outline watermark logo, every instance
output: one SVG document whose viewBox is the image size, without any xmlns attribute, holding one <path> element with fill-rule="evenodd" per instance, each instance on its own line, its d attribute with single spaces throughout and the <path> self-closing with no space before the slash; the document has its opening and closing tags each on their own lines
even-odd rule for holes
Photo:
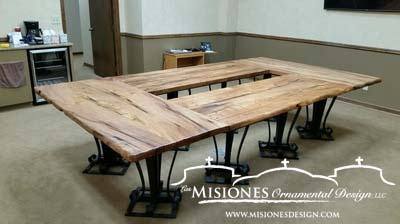
<svg viewBox="0 0 400 224">
<path fill-rule="evenodd" d="M 285 158 L 282 162 L 282 167 L 275 168 L 266 170 L 256 175 L 250 176 L 242 176 L 235 174 L 235 168 L 219 165 L 212 165 L 213 158 L 208 157 L 205 165 L 196 166 L 184 169 L 183 178 L 179 181 L 171 185 L 174 186 L 182 186 L 182 192 L 192 192 L 192 198 L 196 198 L 200 199 L 199 204 L 228 203 L 326 203 L 341 199 L 351 199 L 357 202 L 367 199 L 382 199 L 386 197 L 386 193 L 380 192 L 364 192 L 360 190 L 357 192 L 350 192 L 347 188 L 341 187 L 337 179 L 339 172 L 351 169 L 365 169 L 378 171 L 381 181 L 385 184 L 391 186 L 395 186 L 396 184 L 385 179 L 381 168 L 369 165 L 362 164 L 364 160 L 360 156 L 355 160 L 356 164 L 339 167 L 334 169 L 333 174 L 327 176 L 315 174 L 302 169 L 288 166 L 290 162 Z M 334 186 L 328 190 L 315 192 L 285 192 L 280 188 L 271 189 L 268 187 L 236 187 L 237 184 L 245 180 L 257 179 L 269 174 L 282 171 L 290 171 L 299 173 L 314 179 L 326 180 Z M 183 185 L 185 183 L 188 173 L 194 170 L 203 169 L 211 169 L 219 169 L 228 171 L 231 175 L 233 180 L 232 186 L 226 187 L 217 186 L 211 187 L 202 186 L 200 188 L 196 186 L 190 187 Z"/>
</svg>

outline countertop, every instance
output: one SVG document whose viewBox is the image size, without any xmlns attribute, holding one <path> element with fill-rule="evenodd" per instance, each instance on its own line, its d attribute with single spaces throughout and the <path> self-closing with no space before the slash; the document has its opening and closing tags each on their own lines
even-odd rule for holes
<svg viewBox="0 0 400 224">
<path fill-rule="evenodd" d="M 50 48 L 65 47 L 70 47 L 74 45 L 71 43 L 63 43 L 61 44 L 55 44 L 37 45 L 32 45 L 26 46 L 16 47 L 13 45 L 11 43 L 9 48 L 0 48 L 0 52 L 5 51 L 25 50 L 42 49 Z"/>
</svg>

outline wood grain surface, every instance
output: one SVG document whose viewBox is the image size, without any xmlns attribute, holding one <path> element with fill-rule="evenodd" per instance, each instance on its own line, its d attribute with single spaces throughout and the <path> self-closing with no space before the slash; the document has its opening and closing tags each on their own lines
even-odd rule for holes
<svg viewBox="0 0 400 224">
<path fill-rule="evenodd" d="M 365 75 L 356 73 L 331 69 L 322 67 L 303 64 L 292 62 L 285 61 L 269 58 L 263 57 L 255 58 L 247 59 L 247 63 L 251 62 L 259 66 L 265 66 L 265 69 L 268 69 L 272 74 L 286 75 L 295 74 L 313 78 L 320 80 L 328 81 L 332 82 L 351 86 L 355 89 L 361 88 L 365 86 L 374 84 L 378 83 L 382 81 L 382 79 L 372 76 Z"/>
<path fill-rule="evenodd" d="M 267 58 L 253 58 L 184 68 L 174 69 L 94 80 L 90 80 L 39 87 L 34 88 L 36 92 L 89 132 L 109 146 L 129 161 L 137 161 L 165 151 L 172 150 L 210 136 L 240 128 L 318 101 L 345 93 L 364 86 L 377 83 L 382 80 L 375 77 Z M 278 75 L 273 78 L 241 85 L 188 96 L 168 101 L 164 100 L 156 95 L 223 82 L 262 75 L 268 73 Z"/>
<path fill-rule="evenodd" d="M 227 124 L 230 130 L 235 130 L 242 127 L 253 124 L 300 107 L 311 104 L 324 99 L 342 94 L 351 90 L 352 88 L 346 85 L 308 78 L 298 75 L 288 75 L 236 86 L 179 98 L 170 101 L 195 111 L 217 121 Z"/>
<path fill-rule="evenodd" d="M 112 79 L 121 81 L 148 92 L 158 95 L 176 91 L 185 90 L 202 86 L 246 78 L 251 78 L 255 76 L 270 73 L 277 76 L 290 75 L 299 75 L 346 85 L 351 86 L 353 90 L 377 83 L 383 81 L 379 78 L 350 72 L 331 69 L 315 66 L 285 61 L 263 57 L 257 58 L 243 59 L 218 63 L 208 64 L 184 68 L 172 69 L 143 73 L 114 77 Z"/>
<path fill-rule="evenodd" d="M 148 92 L 158 95 L 164 94 L 170 92 L 182 90 L 186 90 L 190 88 L 194 88 L 212 84 L 252 77 L 268 73 L 268 69 L 266 69 L 264 65 L 257 65 L 253 63 L 250 63 L 246 60 L 235 60 L 237 61 L 232 61 L 202 65 L 190 67 L 173 69 L 129 75 L 110 78 L 114 80 L 118 80 Z"/>
<path fill-rule="evenodd" d="M 39 87 L 35 88 L 36 92 L 54 105 L 83 128 L 109 146 L 129 161 L 137 161 L 165 151 L 174 149 L 221 132 L 226 131 L 226 125 L 219 123 L 188 109 L 179 106 L 126 84 L 119 82 L 102 79 L 103 80 L 90 80 Z"/>
</svg>

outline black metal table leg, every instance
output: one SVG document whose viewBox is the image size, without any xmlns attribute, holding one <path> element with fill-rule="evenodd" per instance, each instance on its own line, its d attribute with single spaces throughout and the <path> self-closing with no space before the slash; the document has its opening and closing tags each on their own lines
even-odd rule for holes
<svg viewBox="0 0 400 224">
<path fill-rule="evenodd" d="M 227 86 L 227 82 L 222 82 L 221 84 L 221 88 L 226 88 Z"/>
<path fill-rule="evenodd" d="M 231 163 L 231 157 L 232 151 L 235 132 L 231 131 L 226 133 L 226 141 L 225 152 L 224 163 L 223 165 L 227 167 L 231 167 L 235 169 L 235 174 L 238 174 L 242 176 L 247 176 L 250 170 L 248 163 L 239 163 L 239 159 L 241 150 L 249 127 L 247 126 L 244 133 L 240 144 L 236 163 Z M 229 170 L 217 169 L 213 169 L 207 168 L 205 175 L 205 183 L 228 184 L 233 184 L 232 178 L 232 174 Z M 210 164 L 214 165 L 220 165 L 218 158 L 218 149 L 216 148 L 217 161 Z M 247 185 L 250 183 L 246 180 L 237 184 Z M 215 139 L 214 140 L 215 147 L 217 147 Z"/>
<path fill-rule="evenodd" d="M 307 120 L 305 126 L 297 126 L 296 128 L 299 134 L 302 139 L 328 140 L 330 141 L 334 139 L 332 135 L 333 131 L 332 129 L 326 126 L 326 122 L 332 108 L 336 100 L 336 97 L 334 97 L 331 102 L 327 111 L 324 118 L 324 113 L 327 101 L 327 99 L 319 101 L 313 104 L 313 111 L 312 120 L 308 122 L 308 112 L 307 115 Z M 322 123 L 322 128 L 321 126 Z"/>
<path fill-rule="evenodd" d="M 142 186 L 132 191 L 130 195 L 130 202 L 127 210 L 125 214 L 127 216 L 141 217 L 162 218 L 176 218 L 177 213 L 179 206 L 179 204 L 182 198 L 181 189 L 179 188 L 173 190 L 168 187 L 163 189 L 163 182 L 161 179 L 161 162 L 162 158 L 160 154 L 146 159 L 146 165 L 148 170 L 149 188 L 145 188 L 143 174 L 139 163 L 137 163 L 138 169 L 142 182 Z M 135 211 L 135 208 L 138 203 L 145 203 L 146 207 L 145 211 Z M 169 205 L 170 210 L 166 212 L 157 211 L 161 204 L 165 204 Z"/>
<path fill-rule="evenodd" d="M 287 113 L 282 114 L 276 117 L 276 135 L 273 142 L 271 142 L 271 133 L 270 123 L 268 120 L 269 136 L 268 141 L 259 141 L 260 156 L 266 158 L 274 158 L 281 159 L 285 158 L 290 159 L 298 159 L 298 152 L 297 154 L 298 146 L 294 143 L 290 143 L 290 136 L 302 108 L 298 108 L 287 135 L 286 143 L 283 142 L 284 131 L 287 119 Z"/>
<path fill-rule="evenodd" d="M 167 98 L 168 100 L 178 98 L 178 93 L 176 90 L 175 92 L 171 92 L 167 93 Z"/>
<path fill-rule="evenodd" d="M 263 79 L 268 79 L 272 78 L 272 74 L 270 73 L 265 74 L 263 75 Z"/>
<path fill-rule="evenodd" d="M 98 139 L 95 138 L 98 154 L 93 154 L 88 158 L 89 164 L 82 172 L 86 174 L 105 175 L 124 175 L 128 169 L 130 165 L 130 163 L 122 158 L 119 154 L 114 151 L 109 147 Z"/>
</svg>

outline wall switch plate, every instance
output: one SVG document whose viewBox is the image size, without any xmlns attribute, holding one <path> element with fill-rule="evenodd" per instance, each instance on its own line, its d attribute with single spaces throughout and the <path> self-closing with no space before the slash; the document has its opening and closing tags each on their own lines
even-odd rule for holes
<svg viewBox="0 0 400 224">
<path fill-rule="evenodd" d="M 362 88 L 362 90 L 367 91 L 370 89 L 368 88 L 370 87 L 366 86 Z"/>
<path fill-rule="evenodd" d="M 61 18 L 58 16 L 52 16 L 51 19 L 51 24 L 56 25 L 61 24 Z"/>
</svg>

